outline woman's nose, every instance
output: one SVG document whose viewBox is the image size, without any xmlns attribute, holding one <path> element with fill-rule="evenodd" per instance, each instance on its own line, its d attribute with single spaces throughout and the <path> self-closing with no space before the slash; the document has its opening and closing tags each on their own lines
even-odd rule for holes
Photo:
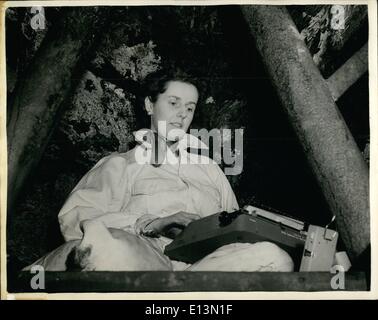
<svg viewBox="0 0 378 320">
<path fill-rule="evenodd" d="M 182 118 L 183 118 L 183 119 L 187 117 L 188 113 L 188 112 L 185 106 L 181 106 L 180 110 L 179 110 L 177 115 Z"/>
</svg>

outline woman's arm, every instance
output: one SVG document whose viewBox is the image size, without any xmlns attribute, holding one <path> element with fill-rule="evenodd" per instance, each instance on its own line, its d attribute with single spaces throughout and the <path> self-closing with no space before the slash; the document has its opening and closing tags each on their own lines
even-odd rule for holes
<svg viewBox="0 0 378 320">
<path fill-rule="evenodd" d="M 138 230 L 139 233 L 150 236 L 156 236 L 162 234 L 164 235 L 167 230 L 171 227 L 179 226 L 182 228 L 186 227 L 189 223 L 200 218 L 200 216 L 196 214 L 184 212 L 179 212 L 163 218 L 150 217 L 152 218 L 144 217 L 140 219 L 142 223 L 138 224 L 141 226 Z M 233 212 L 239 209 L 239 206 L 237 200 L 229 182 L 221 169 L 215 162 L 212 162 L 205 166 L 207 173 L 213 182 L 214 186 L 218 189 L 220 196 L 220 203 L 221 211 Z"/>
<path fill-rule="evenodd" d="M 209 166 L 210 175 L 212 178 L 216 187 L 217 187 L 220 193 L 221 197 L 221 203 L 222 211 L 232 212 L 238 210 L 239 206 L 236 197 L 228 180 L 218 164 L 214 162 L 213 164 Z"/>
<path fill-rule="evenodd" d="M 185 228 L 189 223 L 200 218 L 200 215 L 184 212 L 179 212 L 168 216 L 156 218 L 151 220 L 145 225 L 143 227 L 139 232 L 144 235 L 149 236 L 167 235 L 168 230 L 173 227 L 178 227 L 181 229 Z"/>
<path fill-rule="evenodd" d="M 87 219 L 97 219 L 103 221 L 107 227 L 123 228 L 129 225 L 134 225 L 137 219 L 141 217 L 141 214 L 124 213 L 122 210 L 128 202 L 130 198 L 130 176 L 126 159 L 121 156 L 115 156 L 113 155 L 100 160 L 81 180 L 69 196 L 58 215 L 61 231 L 66 241 L 77 239 L 81 239 L 83 234 L 80 226 L 80 222 Z"/>
</svg>

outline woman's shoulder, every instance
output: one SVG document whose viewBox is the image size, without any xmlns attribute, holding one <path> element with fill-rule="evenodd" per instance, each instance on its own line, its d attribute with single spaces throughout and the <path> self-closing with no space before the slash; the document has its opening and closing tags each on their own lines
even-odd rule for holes
<svg viewBox="0 0 378 320">
<path fill-rule="evenodd" d="M 133 148 L 126 152 L 122 153 L 118 152 L 114 152 L 106 156 L 99 160 L 93 168 L 94 169 L 101 166 L 111 166 L 132 167 L 136 165 L 138 165 L 135 159 L 135 148 Z"/>
</svg>

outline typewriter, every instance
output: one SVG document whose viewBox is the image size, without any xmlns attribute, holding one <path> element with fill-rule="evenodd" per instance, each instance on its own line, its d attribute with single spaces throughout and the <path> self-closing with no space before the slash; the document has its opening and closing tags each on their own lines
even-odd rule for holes
<svg viewBox="0 0 378 320">
<path fill-rule="evenodd" d="M 192 222 L 165 248 L 165 254 L 173 260 L 182 261 L 188 263 L 194 263 L 224 245 L 237 242 L 248 243 L 267 241 L 277 244 L 291 256 L 295 265 L 295 271 L 329 271 L 333 264 L 339 233 L 326 227 L 311 225 L 293 218 L 249 205 L 235 212 L 220 212 Z"/>
</svg>

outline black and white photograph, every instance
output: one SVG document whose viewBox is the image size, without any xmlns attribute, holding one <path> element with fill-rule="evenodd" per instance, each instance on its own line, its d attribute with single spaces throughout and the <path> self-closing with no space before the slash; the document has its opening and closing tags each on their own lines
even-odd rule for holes
<svg viewBox="0 0 378 320">
<path fill-rule="evenodd" d="M 103 295 L 110 293 L 228 293 L 287 293 L 335 295 L 349 293 L 369 298 L 376 291 L 376 276 L 372 263 L 374 251 L 374 215 L 372 203 L 373 165 L 373 126 L 377 108 L 377 5 L 373 0 L 305 3 L 277 1 L 253 3 L 198 1 L 189 2 L 175 1 L 140 3 L 93 1 L 38 1 L 5 2 L 2 8 L 3 79 L 1 109 L 1 163 L 2 298 L 43 294 L 96 293 Z"/>
</svg>

